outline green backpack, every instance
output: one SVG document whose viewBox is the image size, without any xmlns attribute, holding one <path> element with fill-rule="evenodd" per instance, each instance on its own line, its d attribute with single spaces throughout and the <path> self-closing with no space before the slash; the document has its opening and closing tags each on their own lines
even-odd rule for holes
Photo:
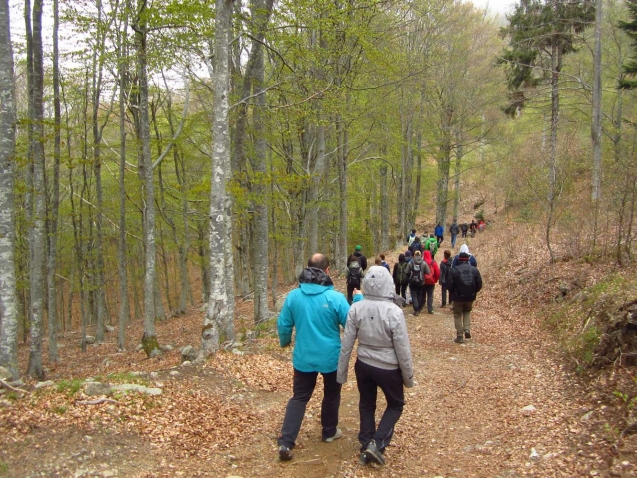
<svg viewBox="0 0 637 478">
<path fill-rule="evenodd" d="M 397 269 L 397 280 L 398 284 L 407 284 L 408 280 L 408 276 L 406 270 L 408 263 L 406 262 L 400 262 L 396 265 Z"/>
</svg>

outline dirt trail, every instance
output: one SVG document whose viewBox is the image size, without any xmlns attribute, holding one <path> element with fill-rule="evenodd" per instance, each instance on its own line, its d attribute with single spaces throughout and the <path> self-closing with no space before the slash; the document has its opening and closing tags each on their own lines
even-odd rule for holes
<svg viewBox="0 0 637 478">
<path fill-rule="evenodd" d="M 0 460 L 6 465 L 0 475 L 11 476 L 129 476 L 342 477 L 385 476 L 408 477 L 635 476 L 637 469 L 629 460 L 611 472 L 604 439 L 599 432 L 606 406 L 585 399 L 586 390 L 566 368 L 550 340 L 527 311 L 509 306 L 501 261 L 497 261 L 499 248 L 495 234 L 484 233 L 471 241 L 471 250 L 476 255 L 485 283 L 472 315 L 472 339 L 461 345 L 454 343 L 453 315 L 449 309 L 440 307 L 440 287 L 436 286 L 435 313 L 415 317 L 405 308 L 418 385 L 406 391 L 407 403 L 386 456 L 388 465 L 382 469 L 357 464 L 358 398 L 353 371 L 343 389 L 340 422 L 344 437 L 330 444 L 320 443 L 320 389 L 310 402 L 292 462 L 279 462 L 276 453 L 276 438 L 291 389 L 290 350 L 279 350 L 274 336 L 260 343 L 260 353 L 241 356 L 226 354 L 202 366 L 192 367 L 177 376 L 169 376 L 169 363 L 155 363 L 164 384 L 164 402 L 155 403 L 149 413 L 167 415 L 163 430 L 177 424 L 167 403 L 179 400 L 180 414 L 196 414 L 195 403 L 206 411 L 212 403 L 221 404 L 216 416 L 205 418 L 213 422 L 233 411 L 253 417 L 227 426 L 225 433 L 236 437 L 226 446 L 218 447 L 218 442 L 206 444 L 206 431 L 191 432 L 202 439 L 207 455 L 157 443 L 150 444 L 148 435 L 138 436 L 106 422 L 87 431 L 73 427 L 55 431 L 56 425 L 42 421 L 28 431 L 26 438 L 1 439 Z M 120 367 L 136 369 L 127 356 Z M 388 257 L 390 264 L 396 260 L 396 252 Z"/>
</svg>

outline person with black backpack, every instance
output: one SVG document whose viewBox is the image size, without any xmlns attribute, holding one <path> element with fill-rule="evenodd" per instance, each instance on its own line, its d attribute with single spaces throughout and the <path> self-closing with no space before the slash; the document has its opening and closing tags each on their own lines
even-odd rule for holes
<svg viewBox="0 0 637 478">
<path fill-rule="evenodd" d="M 408 283 L 407 265 L 408 264 L 405 259 L 405 254 L 400 253 L 398 263 L 394 264 L 393 274 L 393 279 L 395 286 L 395 293 L 401 295 L 406 302 L 406 291 Z"/>
<path fill-rule="evenodd" d="M 421 238 L 417 235 L 414 240 L 409 247 L 409 251 L 412 253 L 412 257 L 414 255 L 416 251 L 420 251 L 421 253 L 424 249 L 423 248 L 423 243 L 421 242 Z M 427 236 L 422 236 L 425 237 Z"/>
<path fill-rule="evenodd" d="M 478 268 L 471 265 L 469 260 L 470 256 L 465 252 L 459 253 L 459 264 L 451 268 L 451 280 L 449 286 L 450 300 L 453 300 L 453 307 L 454 321 L 457 335 L 454 341 L 457 343 L 463 343 L 465 338 L 468 339 L 472 338 L 470 328 L 471 324 L 470 315 L 477 293 L 482 289 L 482 279 Z"/>
<path fill-rule="evenodd" d="M 451 250 L 444 250 L 444 259 L 440 262 L 439 266 L 440 270 L 440 277 L 439 282 L 441 286 L 442 303 L 441 306 L 442 308 L 446 307 L 447 303 L 448 289 L 451 279 L 450 277 L 452 264 L 451 259 Z M 449 300 L 449 304 L 451 305 L 453 301 Z"/>
<path fill-rule="evenodd" d="M 424 274 L 431 274 L 429 267 L 423 260 L 421 251 L 417 250 L 414 254 L 412 261 L 408 263 L 407 268 L 408 282 L 415 316 L 419 315 L 420 311 L 423 307 L 424 289 Z"/>
<path fill-rule="evenodd" d="M 353 293 L 354 289 L 361 289 L 361 281 L 364 276 L 364 271 L 358 258 L 354 253 L 348 257 L 347 262 L 346 278 L 347 288 L 347 299 L 349 304 L 351 305 L 353 300 Z"/>
</svg>

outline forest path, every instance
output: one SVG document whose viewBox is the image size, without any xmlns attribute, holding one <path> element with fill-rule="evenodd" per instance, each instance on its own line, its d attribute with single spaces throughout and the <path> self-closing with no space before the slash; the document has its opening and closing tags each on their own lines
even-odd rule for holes
<svg viewBox="0 0 637 478">
<path fill-rule="evenodd" d="M 578 399 L 584 392 L 556 354 L 549 337 L 529 315 L 532 311 L 512 309 L 493 285 L 492 278 L 501 275 L 498 262 L 494 260 L 500 250 L 496 236 L 485 233 L 467 241 L 478 260 L 485 284 L 472 313 L 472 339 L 462 344 L 454 344 L 455 332 L 452 309 L 440 307 L 440 286 L 436 285 L 434 314 L 422 313 L 415 318 L 410 307 L 404 309 L 408 326 L 417 384 L 414 388 L 406 390 L 406 404 L 391 445 L 386 452 L 387 467 L 358 466 L 358 395 L 353 372 L 343 390 L 340 420 L 344 433 L 343 438 L 330 444 L 321 444 L 318 420 L 318 395 L 312 399 L 311 426 L 305 421 L 293 462 L 277 463 L 275 447 L 272 443 L 264 459 L 271 466 L 248 469 L 241 476 L 348 476 L 457 477 L 586 476 L 605 475 L 606 464 L 597 451 L 604 447 L 600 437 L 590 435 L 585 416 L 592 408 Z M 625 468 L 619 476 L 632 476 L 636 468 Z M 392 265 L 399 255 L 396 251 L 387 258 Z M 386 405 L 381 398 L 377 412 L 378 417 Z M 274 413 L 283 416 L 285 400 Z M 435 255 L 438 260 L 442 257 L 442 250 Z"/>
<path fill-rule="evenodd" d="M 404 308 L 410 337 L 417 386 L 406 390 L 406 404 L 383 468 L 358 465 L 358 395 L 353 371 L 343 389 L 339 423 L 344 437 L 329 444 L 320 442 L 320 384 L 310 402 L 291 462 L 278 461 L 276 440 L 292 385 L 290 348 L 280 349 L 274 333 L 247 344 L 245 354 L 220 353 L 201 366 L 179 367 L 178 347 L 197 342 L 202 312 L 158 324 L 158 336 L 175 344 L 175 351 L 147 361 L 140 353 L 113 354 L 115 338 L 83 355 L 77 348 L 77 336 L 72 336 L 61 350 L 63 362 L 50 375 L 54 380 L 138 371 L 147 375 L 145 380 L 163 388 L 160 398 L 116 397 L 117 402 L 91 406 L 79 405 L 76 397 L 55 390 L 35 394 L 0 412 L 0 476 L 94 476 L 325 477 L 397 476 L 408 477 L 636 476 L 635 459 L 611 466 L 603 430 L 605 405 L 586 390 L 569 370 L 539 320 L 531 318 L 533 311 L 509 299 L 521 293 L 512 263 L 501 260 L 502 254 L 512 253 L 499 243 L 497 231 L 488 231 L 467 241 L 478 260 L 485 284 L 472 313 L 472 339 L 461 345 L 455 343 L 452 310 L 440 307 L 440 286 L 436 286 L 434 314 L 411 315 L 411 308 Z M 251 304 L 246 302 L 239 312 L 249 322 Z M 345 290 L 343 278 L 336 278 L 336 289 Z M 388 255 L 389 264 L 396 262 L 398 250 Z M 384 399 L 379 399 L 378 416 L 384 408 Z M 129 336 L 141 336 L 141 329 L 134 329 Z M 20 351 L 24 360 L 28 347 Z"/>
</svg>

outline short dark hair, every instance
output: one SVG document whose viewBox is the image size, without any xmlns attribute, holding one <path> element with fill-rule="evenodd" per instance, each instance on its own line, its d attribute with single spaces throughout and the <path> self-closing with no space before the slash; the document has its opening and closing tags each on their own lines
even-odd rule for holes
<svg viewBox="0 0 637 478">
<path fill-rule="evenodd" d="M 383 260 L 385 260 L 385 258 L 386 258 L 384 254 L 380 254 L 380 258 Z"/>
<path fill-rule="evenodd" d="M 451 256 L 451 251 L 449 250 L 444 250 L 444 257 L 446 258 L 450 258 Z"/>
<path fill-rule="evenodd" d="M 415 234 L 416 233 L 416 229 L 414 227 L 414 230 L 413 228 L 411 232 Z"/>
<path fill-rule="evenodd" d="M 326 271 L 330 264 L 328 257 L 320 253 L 315 253 L 308 261 L 308 267 L 313 267 L 318 268 L 324 271 Z"/>
<path fill-rule="evenodd" d="M 375 260 L 375 265 L 381 265 L 382 261 L 383 260 L 379 257 L 376 257 Z"/>
</svg>

